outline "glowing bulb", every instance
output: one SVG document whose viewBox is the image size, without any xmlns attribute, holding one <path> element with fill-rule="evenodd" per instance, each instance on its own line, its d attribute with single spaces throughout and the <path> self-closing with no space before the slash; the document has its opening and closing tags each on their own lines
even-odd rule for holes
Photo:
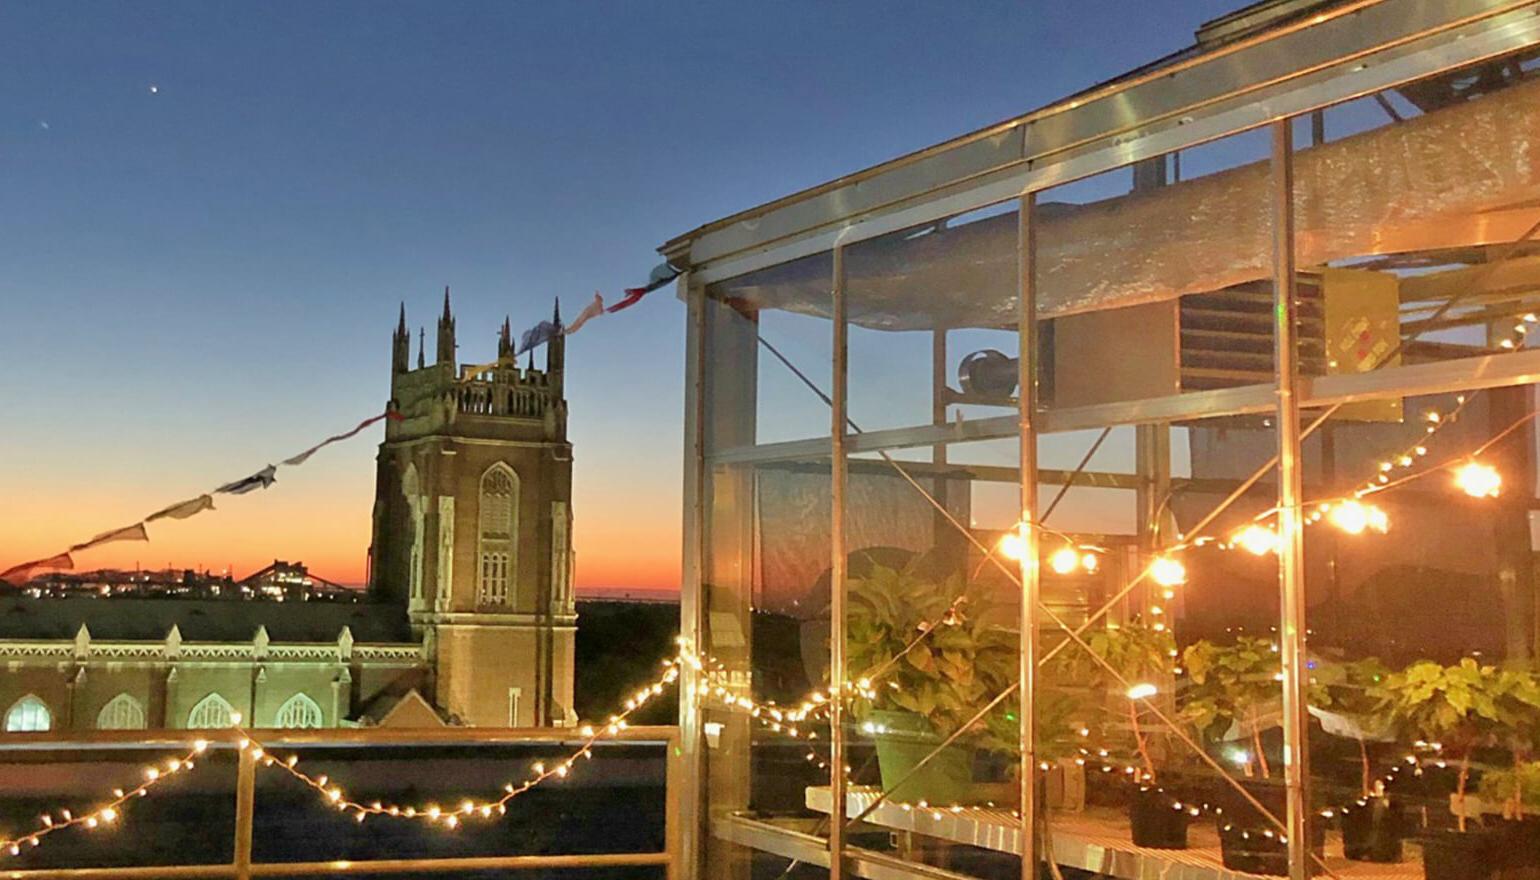
<svg viewBox="0 0 1540 880">
<path fill-rule="evenodd" d="M 1360 534 L 1368 528 L 1370 523 L 1370 512 L 1367 506 L 1356 500 L 1350 500 L 1338 504 L 1333 507 L 1328 517 L 1329 522 L 1339 529 L 1349 534 L 1356 535 Z"/>
<path fill-rule="evenodd" d="M 1472 497 L 1495 497 L 1499 494 L 1501 486 L 1501 478 L 1496 469 L 1491 466 L 1473 460 L 1459 467 L 1455 472 L 1455 480 L 1457 487 Z"/>
<path fill-rule="evenodd" d="M 1019 561 L 1025 556 L 1026 548 L 1026 542 L 1024 536 L 1014 531 L 1003 535 L 998 545 L 998 549 L 1001 555 L 1011 560 Z"/>
<path fill-rule="evenodd" d="M 1275 552 L 1279 544 L 1279 539 L 1276 533 L 1269 528 L 1253 523 L 1243 529 L 1235 535 L 1233 542 L 1254 555 L 1260 556 Z"/>
<path fill-rule="evenodd" d="M 1080 555 L 1073 547 L 1063 547 L 1053 553 L 1050 558 L 1049 563 L 1053 571 L 1062 575 L 1072 573 L 1080 564 Z"/>
<path fill-rule="evenodd" d="M 240 712 L 230 712 L 231 725 L 239 726 L 244 718 Z"/>
<path fill-rule="evenodd" d="M 1127 692 L 1127 697 L 1132 700 L 1147 699 L 1157 694 L 1158 690 L 1154 684 L 1148 683 L 1138 683 L 1129 688 Z"/>
<path fill-rule="evenodd" d="M 1177 559 L 1167 556 L 1162 556 L 1156 558 L 1150 565 L 1150 577 L 1159 585 L 1165 587 L 1172 587 L 1181 585 L 1186 582 L 1187 573 L 1184 565 Z"/>
<path fill-rule="evenodd" d="M 1081 566 L 1089 573 L 1094 573 L 1097 569 L 1099 564 L 1099 560 L 1096 554 L 1087 552 L 1080 559 Z"/>
<path fill-rule="evenodd" d="M 1388 516 L 1384 510 L 1376 506 L 1369 506 L 1369 527 L 1377 533 L 1384 534 L 1388 532 L 1390 526 Z"/>
</svg>

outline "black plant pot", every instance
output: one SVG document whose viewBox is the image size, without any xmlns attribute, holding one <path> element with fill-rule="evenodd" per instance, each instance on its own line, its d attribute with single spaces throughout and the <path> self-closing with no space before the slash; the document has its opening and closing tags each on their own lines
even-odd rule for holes
<svg viewBox="0 0 1540 880">
<path fill-rule="evenodd" d="M 1162 788 L 1141 786 L 1131 799 L 1129 807 L 1132 832 L 1132 842 L 1139 847 L 1162 849 L 1184 849 L 1188 847 L 1187 836 L 1190 817 L 1188 810 L 1174 795 Z"/>
<path fill-rule="evenodd" d="M 1340 812 L 1345 856 L 1351 860 L 1382 863 L 1399 862 L 1403 860 L 1403 836 L 1406 825 L 1402 806 L 1384 797 L 1370 797 L 1350 804 Z"/>
<path fill-rule="evenodd" d="M 1256 874 L 1285 875 L 1289 873 L 1288 847 L 1283 835 L 1248 801 L 1233 792 L 1223 791 L 1219 798 L 1223 806 L 1218 822 L 1223 865 L 1233 870 Z M 1275 780 L 1240 780 L 1243 787 L 1276 817 L 1284 817 L 1286 798 L 1283 785 Z M 1312 849 L 1318 856 L 1324 853 L 1324 823 L 1317 821 L 1312 823 Z M 1318 862 L 1311 860 L 1310 874 L 1318 873 L 1320 868 Z"/>
<path fill-rule="evenodd" d="M 1423 840 L 1423 861 L 1426 880 L 1491 880 L 1496 874 L 1499 864 L 1499 850 L 1503 835 L 1499 832 L 1472 830 L 1467 832 L 1449 831 L 1431 831 Z"/>
<path fill-rule="evenodd" d="M 1495 833 L 1499 836 L 1498 851 L 1498 862 L 1503 868 L 1518 869 L 1540 869 L 1540 817 L 1531 817 L 1515 821 L 1503 821 L 1496 826 Z"/>
</svg>

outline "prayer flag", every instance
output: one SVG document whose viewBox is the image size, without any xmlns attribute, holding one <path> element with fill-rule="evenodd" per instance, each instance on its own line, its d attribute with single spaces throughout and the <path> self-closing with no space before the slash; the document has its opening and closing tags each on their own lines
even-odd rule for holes
<svg viewBox="0 0 1540 880">
<path fill-rule="evenodd" d="M 73 561 L 69 553 L 62 553 L 52 557 L 30 561 L 13 567 L 0 573 L 0 581 L 10 581 L 17 584 L 24 583 L 30 579 L 31 572 L 36 569 L 46 568 L 51 569 L 73 569 Z"/>
<path fill-rule="evenodd" d="M 245 478 L 224 485 L 216 489 L 215 493 L 236 494 L 243 494 L 258 489 L 265 489 L 275 482 L 276 467 L 270 464 L 261 470 Z"/>
<path fill-rule="evenodd" d="M 121 541 L 149 541 L 148 534 L 142 521 L 129 526 L 101 533 L 84 543 L 75 545 L 70 548 L 71 553 L 80 551 L 103 544 Z"/>
<path fill-rule="evenodd" d="M 401 419 L 402 417 L 399 413 L 387 412 L 365 420 L 352 429 L 344 433 L 332 436 L 297 455 L 283 461 L 282 464 L 286 466 L 297 466 L 303 464 L 309 457 L 322 448 L 333 443 L 350 438 L 359 433 L 372 424 L 387 418 Z"/>
<path fill-rule="evenodd" d="M 146 517 L 144 522 L 148 523 L 162 518 L 185 519 L 207 510 L 215 509 L 211 495 L 205 494 L 188 500 L 171 505 Z"/>
<path fill-rule="evenodd" d="M 523 333 L 521 337 L 520 345 L 514 355 L 517 356 L 547 342 L 561 332 L 561 327 L 551 321 L 542 321 Z"/>
<path fill-rule="evenodd" d="M 592 300 L 576 317 L 573 322 L 565 327 L 565 335 L 575 334 L 587 321 L 604 313 L 604 304 L 602 296 L 596 291 Z"/>
<path fill-rule="evenodd" d="M 645 286 L 625 289 L 625 297 L 614 305 L 608 308 L 606 312 L 613 313 L 626 309 L 638 302 L 647 294 L 663 286 L 681 275 L 680 271 L 667 263 L 663 263 L 653 269 Z"/>
</svg>

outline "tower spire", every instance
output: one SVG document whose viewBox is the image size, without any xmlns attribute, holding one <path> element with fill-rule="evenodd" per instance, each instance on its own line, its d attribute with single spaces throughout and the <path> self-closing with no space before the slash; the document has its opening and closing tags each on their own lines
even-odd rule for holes
<svg viewBox="0 0 1540 880">
<path fill-rule="evenodd" d="M 564 369 L 565 345 L 565 335 L 562 328 L 560 313 L 559 296 L 555 301 L 553 312 L 553 320 L 556 330 L 547 344 L 547 362 L 546 369 L 547 373 L 552 375 L 556 390 L 560 394 L 560 382 L 559 375 Z"/>
<path fill-rule="evenodd" d="M 447 363 L 453 365 L 456 359 L 455 322 L 451 311 L 448 286 L 445 287 L 443 313 L 438 322 L 438 329 L 436 359 L 436 363 L 441 364 Z"/>
<path fill-rule="evenodd" d="M 505 320 L 499 332 L 498 356 L 500 359 L 513 354 L 510 317 L 505 316 Z"/>
<path fill-rule="evenodd" d="M 419 327 L 419 342 L 418 369 L 425 367 L 425 328 Z"/>
<path fill-rule="evenodd" d="M 392 368 L 394 373 L 404 373 L 409 369 L 410 339 L 405 316 L 404 302 L 401 303 L 398 325 L 393 335 L 392 356 Z"/>
</svg>

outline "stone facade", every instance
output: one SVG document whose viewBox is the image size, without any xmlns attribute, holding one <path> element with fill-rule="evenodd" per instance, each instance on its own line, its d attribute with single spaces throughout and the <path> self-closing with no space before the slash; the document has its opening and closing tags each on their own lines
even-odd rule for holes
<svg viewBox="0 0 1540 880">
<path fill-rule="evenodd" d="M 455 362 L 455 327 L 446 289 L 434 363 L 411 366 L 404 308 L 393 341 L 390 411 L 385 440 L 379 448 L 369 591 L 365 603 L 211 601 L 154 599 L 11 599 L 0 608 L 0 725 L 4 730 L 227 727 L 237 712 L 250 727 L 293 727 L 449 723 L 496 727 L 573 725 L 575 614 L 571 538 L 571 446 L 567 441 L 563 338 L 559 333 L 547 344 L 545 369 L 517 366 L 509 325 L 504 323 L 495 365 L 464 369 Z"/>
</svg>

